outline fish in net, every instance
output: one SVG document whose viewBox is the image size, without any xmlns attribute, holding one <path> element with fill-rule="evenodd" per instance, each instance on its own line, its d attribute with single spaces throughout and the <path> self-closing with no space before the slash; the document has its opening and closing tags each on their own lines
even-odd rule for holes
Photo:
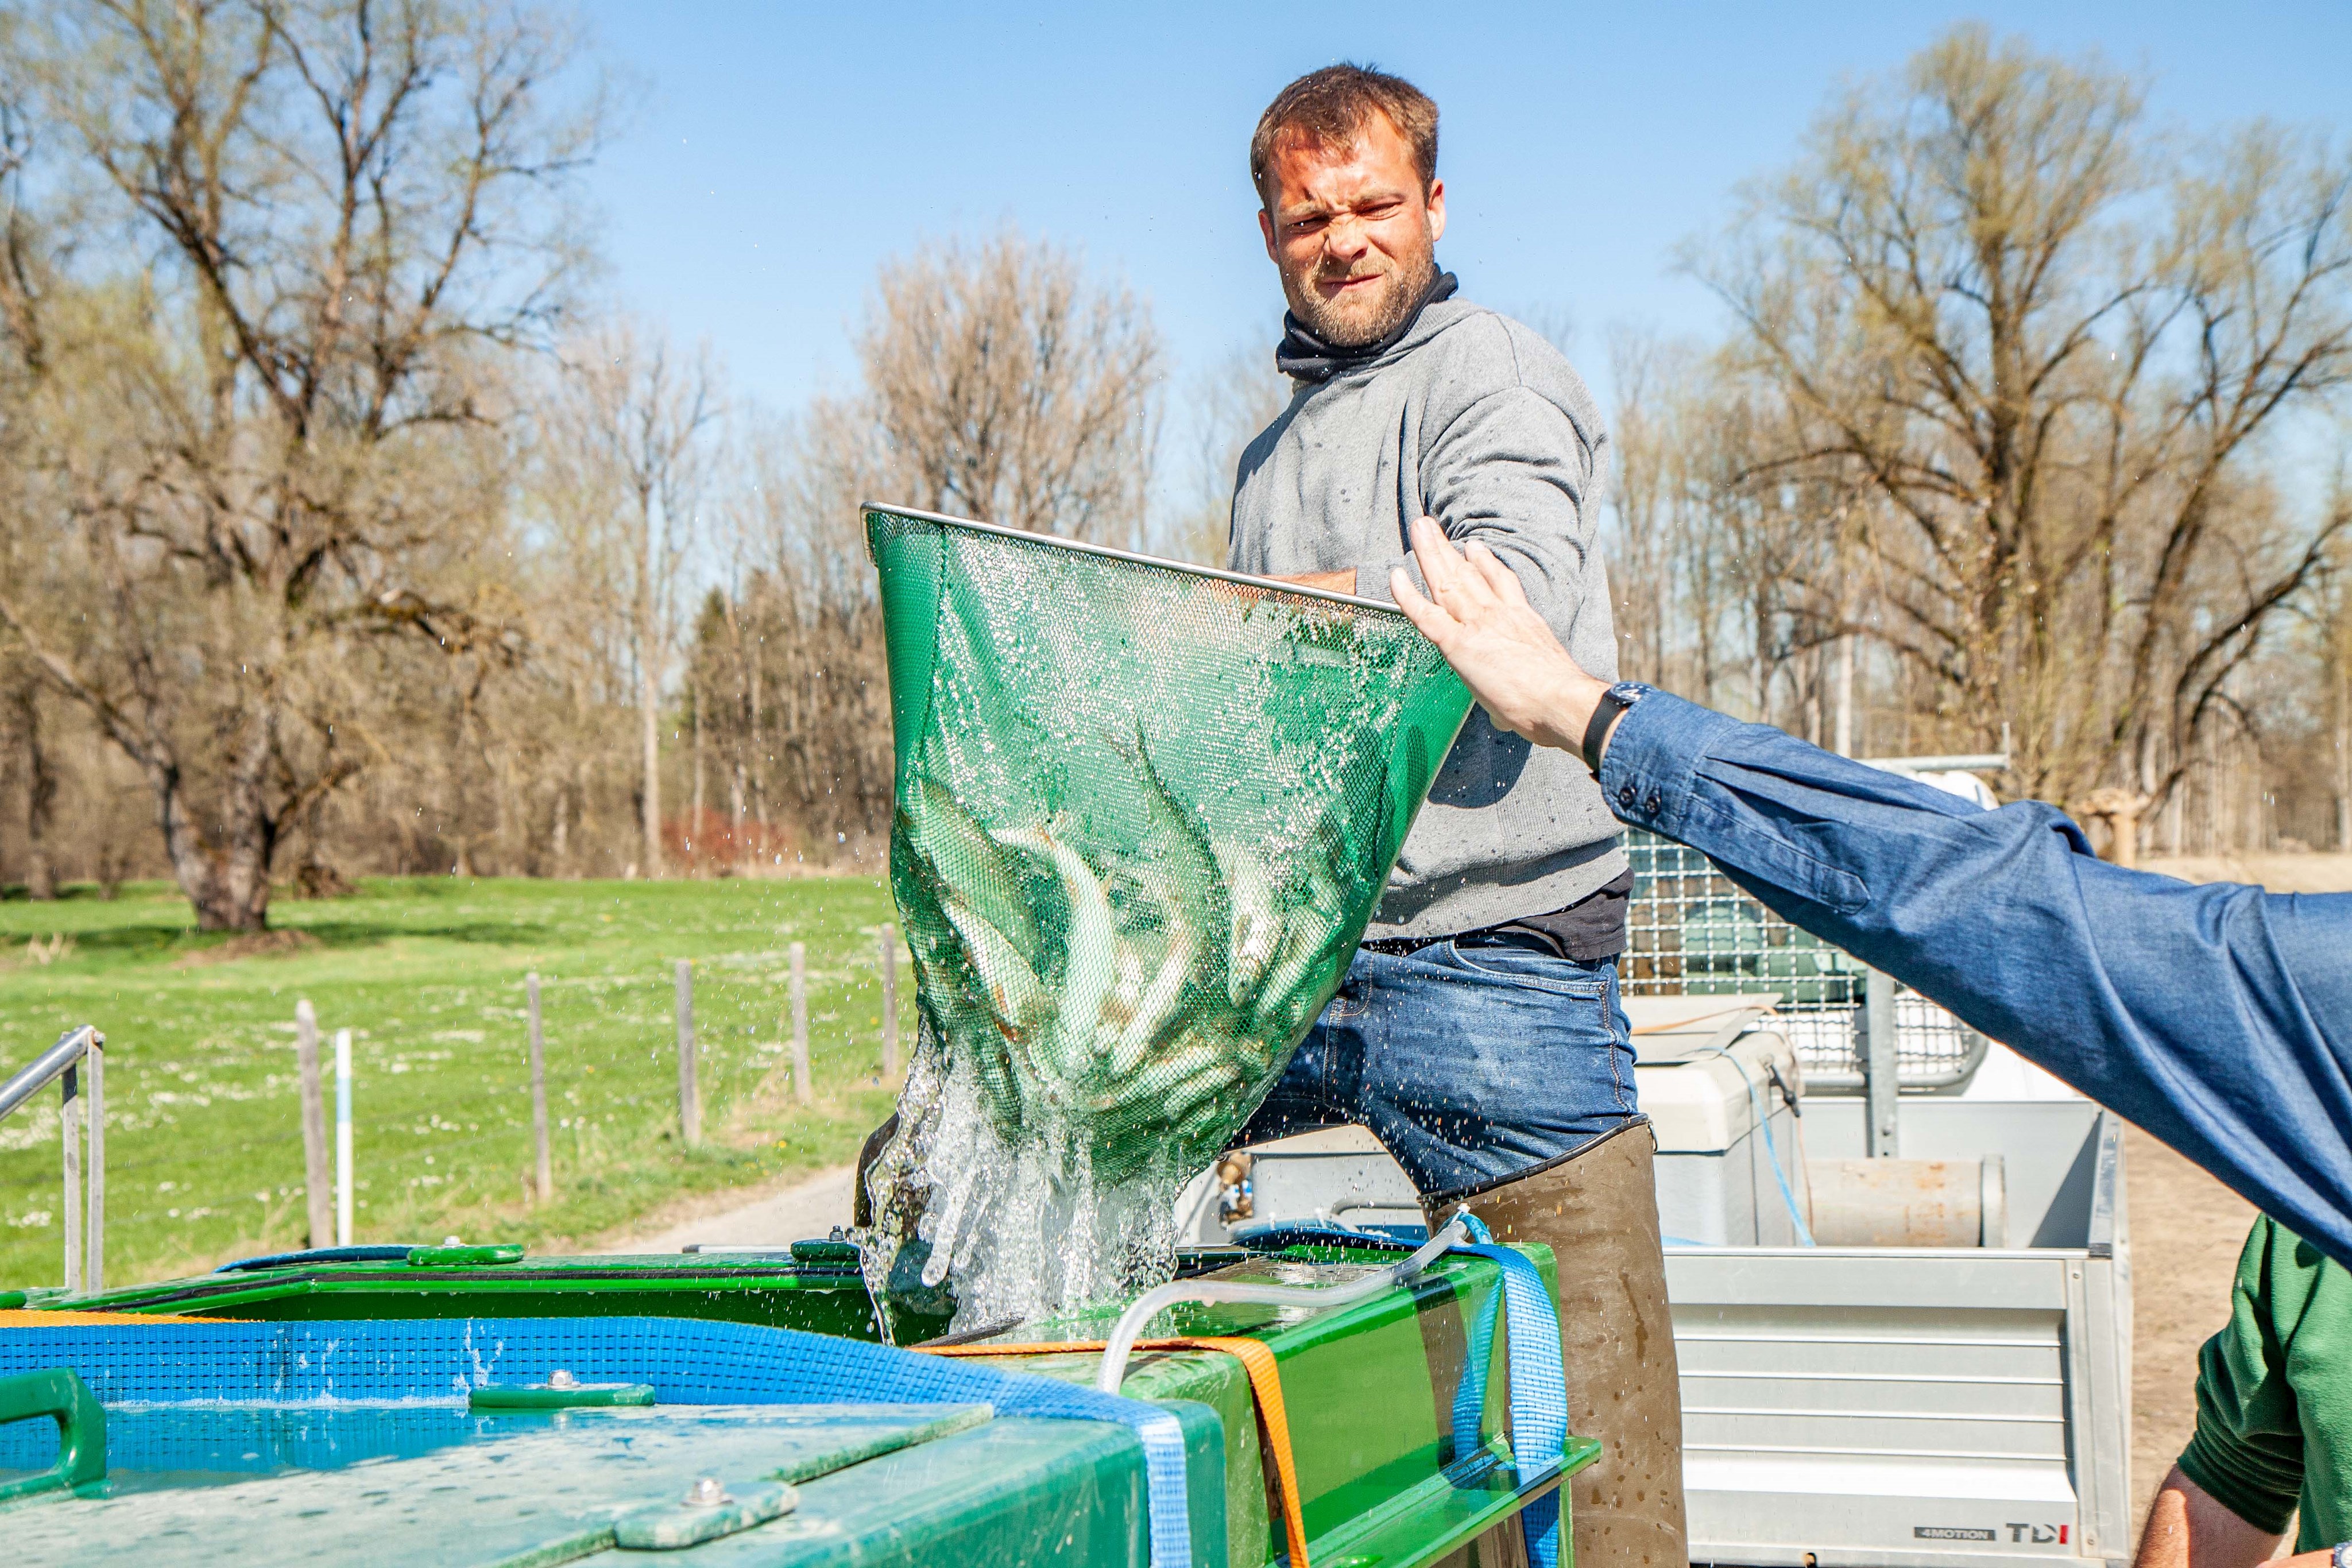
<svg viewBox="0 0 2352 1568">
<path fill-rule="evenodd" d="M 1429 785 L 1468 710 L 1470 695 L 1431 644 L 1391 607 L 927 514 L 869 507 L 866 520 L 884 610 L 896 755 L 890 875 L 918 980 L 919 1032 L 895 1133 L 866 1172 L 872 1222 L 865 1250 L 877 1291 L 916 1312 L 955 1311 L 955 1326 L 1055 1314 L 1160 1283 L 1174 1269 L 1173 1197 L 1244 1126 L 1339 982 Z"/>
</svg>

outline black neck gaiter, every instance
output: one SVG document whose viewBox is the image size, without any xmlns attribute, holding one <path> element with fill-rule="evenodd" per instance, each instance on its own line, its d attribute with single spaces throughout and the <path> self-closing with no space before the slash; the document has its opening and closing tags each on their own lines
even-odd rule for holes
<svg viewBox="0 0 2352 1568">
<path fill-rule="evenodd" d="M 1431 304 L 1450 298 L 1459 287 L 1454 274 L 1440 271 L 1409 313 L 1392 330 L 1375 341 L 1355 346 L 1334 346 L 1299 321 L 1294 313 L 1285 311 L 1285 333 L 1276 349 L 1276 359 L 1280 372 L 1297 381 L 1320 384 L 1342 371 L 1374 360 L 1394 348 L 1410 332 L 1423 310 Z"/>
</svg>

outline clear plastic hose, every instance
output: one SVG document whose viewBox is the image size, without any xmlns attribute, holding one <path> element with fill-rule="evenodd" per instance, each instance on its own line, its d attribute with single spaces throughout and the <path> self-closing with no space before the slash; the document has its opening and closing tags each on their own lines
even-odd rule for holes
<svg viewBox="0 0 2352 1568">
<path fill-rule="evenodd" d="M 1469 1240 L 1463 1217 L 1457 1214 L 1419 1249 L 1398 1263 L 1343 1285 L 1322 1287 L 1286 1286 L 1213 1280 L 1172 1281 L 1142 1294 L 1125 1311 L 1108 1338 L 1097 1378 L 1098 1391 L 1118 1395 L 1133 1345 L 1151 1319 L 1171 1304 L 1186 1301 L 1302 1307 L 1318 1311 L 1350 1304 L 1410 1280 L 1447 1250 Z"/>
</svg>

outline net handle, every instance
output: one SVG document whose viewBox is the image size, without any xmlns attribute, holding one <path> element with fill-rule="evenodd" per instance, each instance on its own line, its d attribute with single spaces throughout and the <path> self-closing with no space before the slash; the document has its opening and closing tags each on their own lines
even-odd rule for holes
<svg viewBox="0 0 2352 1568">
<path fill-rule="evenodd" d="M 1349 606 L 1403 620 L 1402 612 L 1392 603 L 1272 578 L 1241 573 L 1029 530 L 889 504 L 860 502 L 860 515 L 894 517 L 929 523 L 1219 580 L 1262 591 Z"/>
</svg>

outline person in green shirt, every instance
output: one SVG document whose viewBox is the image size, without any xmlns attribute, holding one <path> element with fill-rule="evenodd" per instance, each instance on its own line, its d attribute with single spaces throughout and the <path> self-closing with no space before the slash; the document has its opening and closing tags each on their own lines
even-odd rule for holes
<svg viewBox="0 0 2352 1568">
<path fill-rule="evenodd" d="M 2352 1568 L 2352 1552 L 2340 1544 L 2352 1540 L 2352 1272 L 2265 1215 L 2251 1229 L 2235 1278 L 2231 1322 L 2200 1351 L 2197 1428 L 2153 1502 L 2134 1568 L 2247 1568 L 2271 1558 L 2299 1513 L 2293 1568 Z"/>
</svg>

